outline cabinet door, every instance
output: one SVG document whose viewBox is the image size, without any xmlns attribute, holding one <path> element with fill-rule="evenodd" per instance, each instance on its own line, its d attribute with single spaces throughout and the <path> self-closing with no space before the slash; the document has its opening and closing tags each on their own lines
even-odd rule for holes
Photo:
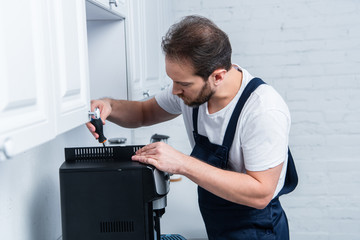
<svg viewBox="0 0 360 240">
<path fill-rule="evenodd" d="M 144 42 L 143 40 L 144 48 L 145 70 L 144 83 L 144 87 L 146 91 L 148 90 L 150 95 L 158 93 L 161 89 L 160 83 L 161 81 L 161 69 L 165 66 L 162 64 L 163 58 L 161 48 L 162 30 L 161 32 L 162 21 L 161 17 L 163 13 L 160 10 L 160 0 L 153 0 L 151 1 L 145 1 L 143 2 L 145 9 L 143 22 L 145 27 L 144 31 Z"/>
<path fill-rule="evenodd" d="M 88 1 L 95 4 L 100 7 L 104 8 L 104 9 L 112 11 L 119 15 L 123 17 L 126 17 L 127 13 L 127 0 L 86 0 Z"/>
<path fill-rule="evenodd" d="M 124 17 L 126 17 L 128 12 L 127 5 L 128 0 L 109 0 L 110 4 L 110 9 L 115 12 L 119 14 Z"/>
<path fill-rule="evenodd" d="M 88 121 L 89 101 L 90 101 L 89 92 L 88 62 L 87 53 L 86 26 L 85 0 L 58 0 L 52 2 L 51 9 L 53 22 L 53 44 L 54 68 L 53 70 L 57 84 L 55 89 L 57 102 L 57 134 L 63 133 Z"/>
<path fill-rule="evenodd" d="M 161 39 L 163 35 L 162 26 L 163 14 L 160 0 L 135 0 L 130 2 L 129 10 L 130 28 L 131 30 L 129 42 L 129 49 L 130 53 L 129 57 L 131 66 L 130 67 L 130 74 L 132 94 L 131 99 L 138 100 L 147 96 L 146 94 L 152 96 L 161 90 L 161 72 L 164 67 L 164 58 L 161 51 Z"/>
<path fill-rule="evenodd" d="M 53 80 L 50 67 L 51 57 L 50 53 L 48 15 L 47 8 L 45 0 L 29 0 L 27 1 L 6 1 L 2 2 L 0 10 L 0 127 L 0 154 L 4 159 L 4 154 L 10 157 L 21 152 L 54 138 L 55 134 L 52 93 L 53 85 Z"/>
<path fill-rule="evenodd" d="M 161 41 L 163 36 L 165 36 L 165 35 L 171 26 L 174 22 L 171 2 L 167 0 L 159 0 L 160 2 L 159 7 L 160 5 L 160 10 L 159 10 L 162 14 L 159 15 L 160 20 L 159 21 L 160 25 L 159 30 L 161 38 L 160 41 Z M 172 80 L 167 76 L 165 68 L 165 57 L 163 53 L 161 51 L 160 60 L 160 68 L 159 72 L 160 78 L 160 82 L 161 90 L 164 90 L 171 86 Z"/>
<path fill-rule="evenodd" d="M 144 6 L 141 0 L 135 0 L 130 2 L 129 11 L 129 16 L 126 21 L 128 33 L 127 37 L 128 53 L 128 61 L 129 63 L 128 70 L 129 68 L 128 75 L 130 90 L 129 92 L 130 94 L 129 98 L 132 100 L 138 100 L 143 98 L 142 92 L 143 90 L 142 82 L 143 84 L 144 66 L 145 63 L 142 55 L 144 51 L 142 42 L 144 38 L 144 31 L 143 18 Z"/>
</svg>

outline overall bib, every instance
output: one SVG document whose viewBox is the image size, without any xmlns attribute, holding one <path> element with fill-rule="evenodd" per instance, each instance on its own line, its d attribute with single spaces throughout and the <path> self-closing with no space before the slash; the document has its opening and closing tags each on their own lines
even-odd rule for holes
<svg viewBox="0 0 360 240">
<path fill-rule="evenodd" d="M 289 239 L 289 232 L 287 219 L 279 201 L 279 196 L 293 191 L 297 185 L 298 179 L 294 163 L 289 149 L 288 154 L 288 162 L 284 186 L 276 197 L 265 208 L 260 210 L 228 201 L 217 196 L 198 186 L 198 198 L 200 210 L 205 224 L 207 233 L 209 240 L 231 240 L 244 239 L 248 240 L 255 239 L 271 239 L 284 240 Z M 249 82 L 241 96 L 233 112 L 226 130 L 222 146 L 211 143 L 207 137 L 198 134 L 197 122 L 198 114 L 198 108 L 193 108 L 193 120 L 195 145 L 191 155 L 192 156 L 216 167 L 223 169 L 227 169 L 227 164 L 230 150 L 233 140 L 239 116 L 244 105 L 250 95 L 259 85 L 264 84 L 262 80 L 258 78 L 254 78 Z"/>
</svg>

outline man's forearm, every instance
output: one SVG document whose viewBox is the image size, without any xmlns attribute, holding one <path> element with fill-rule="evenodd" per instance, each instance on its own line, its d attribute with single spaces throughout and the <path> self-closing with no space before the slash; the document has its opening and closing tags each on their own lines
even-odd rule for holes
<svg viewBox="0 0 360 240">
<path fill-rule="evenodd" d="M 171 114 L 162 109 L 156 102 L 155 98 L 152 98 L 146 101 L 137 101 L 117 100 L 106 98 L 102 99 L 110 103 L 112 109 L 108 119 L 113 122 L 121 126 L 129 128 L 135 128 L 143 126 L 147 126 L 170 120 L 178 116 L 178 115 Z"/>
<path fill-rule="evenodd" d="M 272 169 L 257 173 L 253 176 L 248 174 L 235 172 L 221 169 L 212 166 L 197 159 L 190 157 L 192 158 L 188 158 L 188 164 L 185 164 L 181 173 L 200 186 L 210 192 L 227 200 L 240 204 L 260 209 L 265 207 L 271 200 L 274 193 L 281 170 L 282 164 Z"/>
<path fill-rule="evenodd" d="M 122 100 L 118 100 L 107 98 L 106 98 L 102 100 L 104 100 L 110 103 L 112 111 L 108 117 L 108 120 L 119 125 L 123 127 L 132 128 L 141 127 L 143 124 L 143 120 L 144 118 L 143 113 L 142 106 L 141 102 L 133 101 Z"/>
</svg>

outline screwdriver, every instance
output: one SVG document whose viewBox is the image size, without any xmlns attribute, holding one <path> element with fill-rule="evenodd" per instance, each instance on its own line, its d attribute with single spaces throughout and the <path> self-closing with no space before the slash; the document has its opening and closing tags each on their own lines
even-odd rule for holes
<svg viewBox="0 0 360 240">
<path fill-rule="evenodd" d="M 96 108 L 94 112 L 89 112 L 89 116 L 94 116 L 91 120 L 90 122 L 95 126 L 95 131 L 99 136 L 98 141 L 103 144 L 104 148 L 105 147 L 105 143 L 107 140 L 103 133 L 103 125 L 102 121 L 100 117 L 100 112 L 99 108 Z"/>
</svg>

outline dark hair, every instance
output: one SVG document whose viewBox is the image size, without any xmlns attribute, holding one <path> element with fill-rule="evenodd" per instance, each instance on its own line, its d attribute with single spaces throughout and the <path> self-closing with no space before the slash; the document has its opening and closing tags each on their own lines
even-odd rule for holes
<svg viewBox="0 0 360 240">
<path fill-rule="evenodd" d="M 171 26 L 167 33 L 162 40 L 162 47 L 163 51 L 168 58 L 179 61 L 186 60 L 190 61 L 195 71 L 195 75 L 202 77 L 206 81 L 211 74 L 218 68 L 224 68 L 228 71 L 231 67 L 231 55 L 232 51 L 230 42 L 227 34 L 220 29 L 210 20 L 204 17 L 191 15 L 185 17 L 179 22 Z"/>
</svg>

